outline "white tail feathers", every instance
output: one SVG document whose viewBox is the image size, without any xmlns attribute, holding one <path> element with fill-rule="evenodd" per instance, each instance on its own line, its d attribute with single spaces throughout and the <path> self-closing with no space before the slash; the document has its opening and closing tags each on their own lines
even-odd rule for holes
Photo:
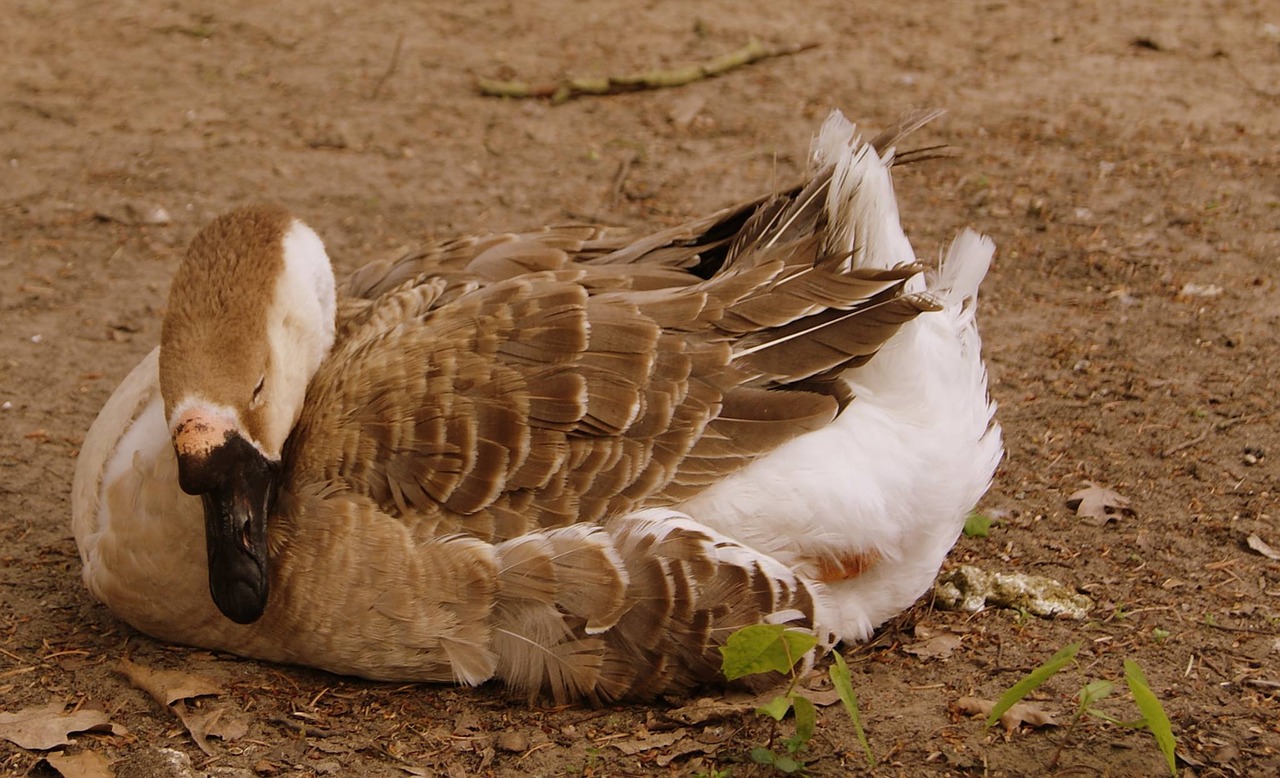
<svg viewBox="0 0 1280 778">
<path fill-rule="evenodd" d="M 986 237 L 967 229 L 955 239 L 935 272 L 911 280 L 906 291 L 922 293 L 942 307 L 910 321 L 868 362 L 843 373 L 854 398 L 831 425 L 790 442 L 678 506 L 692 516 L 809 575 L 821 575 L 824 559 L 843 559 L 862 573 L 826 585 L 837 616 L 827 623 L 844 639 L 865 639 L 876 626 L 908 606 L 927 589 L 960 530 L 965 515 L 987 489 L 1002 452 L 1000 430 L 994 421 L 975 317 L 976 296 L 992 260 L 995 245 Z M 852 251 L 853 268 L 887 269 L 914 262 L 914 253 L 900 225 L 889 169 L 895 154 L 891 143 L 936 114 L 921 114 L 884 133 L 878 150 L 862 142 L 853 123 L 833 112 L 813 144 L 814 167 L 833 169 L 826 210 L 832 227 L 831 249 Z"/>
<path fill-rule="evenodd" d="M 948 305 L 959 304 L 964 305 L 968 301 L 975 300 L 981 283 L 988 272 L 995 250 L 994 242 L 988 237 L 966 228 L 954 240 L 940 262 L 937 281 L 932 287 Z"/>
<path fill-rule="evenodd" d="M 817 169 L 832 166 L 832 178 L 827 194 L 828 234 L 824 239 L 825 248 L 832 253 L 852 252 L 852 267 L 887 269 L 915 262 L 915 255 L 899 224 L 899 214 L 889 169 L 893 159 L 893 149 L 877 149 L 863 142 L 857 128 L 838 111 L 833 111 L 824 124 L 813 145 L 812 156 Z"/>
</svg>

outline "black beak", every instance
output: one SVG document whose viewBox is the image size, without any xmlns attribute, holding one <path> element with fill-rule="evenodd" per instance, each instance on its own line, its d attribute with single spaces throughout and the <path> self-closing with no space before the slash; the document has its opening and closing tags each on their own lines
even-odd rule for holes
<svg viewBox="0 0 1280 778">
<path fill-rule="evenodd" d="M 179 482 L 185 492 L 203 497 L 210 591 L 214 602 L 222 613 L 237 623 L 248 624 L 260 618 L 266 607 L 269 590 L 266 520 L 274 505 L 279 483 L 280 463 L 271 461 L 241 436 L 231 431 L 222 443 L 197 455 L 179 453 Z"/>
</svg>

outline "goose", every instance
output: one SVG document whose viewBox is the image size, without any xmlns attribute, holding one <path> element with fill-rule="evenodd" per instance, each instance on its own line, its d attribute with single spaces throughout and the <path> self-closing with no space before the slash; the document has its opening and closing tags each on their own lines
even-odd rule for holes
<svg viewBox="0 0 1280 778">
<path fill-rule="evenodd" d="M 302 221 L 277 206 L 238 207 L 198 231 L 174 277 L 157 347 L 123 380 L 86 433 L 72 488 L 73 527 L 88 590 L 121 620 L 158 639 L 378 680 L 505 684 L 528 695 L 605 703 L 681 691 L 719 679 L 719 648 L 742 625 L 771 623 L 812 630 L 822 651 L 840 640 L 860 641 L 927 591 L 975 503 L 988 489 L 1003 451 L 975 319 L 977 293 L 995 251 L 991 240 L 966 229 L 931 269 L 919 263 L 901 227 L 890 174 L 897 142 L 936 114 L 913 115 L 868 143 L 842 114 L 833 111 L 814 140 L 811 176 L 801 184 L 638 239 L 580 225 L 452 240 L 364 266 L 339 288 L 320 237 Z"/>
</svg>

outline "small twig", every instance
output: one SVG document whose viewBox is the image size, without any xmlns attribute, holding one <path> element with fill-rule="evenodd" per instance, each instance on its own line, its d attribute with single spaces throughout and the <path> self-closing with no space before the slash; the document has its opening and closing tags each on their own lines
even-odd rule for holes
<svg viewBox="0 0 1280 778">
<path fill-rule="evenodd" d="M 370 96 L 371 101 L 378 99 L 384 86 L 389 79 L 397 70 L 404 40 L 404 33 L 401 33 L 396 39 L 388 66 L 375 85 Z"/>
<path fill-rule="evenodd" d="M 1214 429 L 1214 424 L 1210 423 L 1203 432 L 1195 437 L 1173 446 L 1165 450 L 1162 454 L 1162 458 L 1167 458 L 1173 454 L 1196 445 L 1207 439 L 1209 435 Z"/>
<path fill-rule="evenodd" d="M 1280 681 L 1253 678 L 1255 679 L 1246 679 L 1244 683 L 1251 686 L 1274 690 L 1280 690 Z"/>
<path fill-rule="evenodd" d="M 1232 677 L 1213 662 L 1203 655 L 1193 655 L 1193 660 L 1198 659 L 1201 665 L 1207 667 L 1214 672 L 1227 681 L 1231 681 Z"/>
<path fill-rule="evenodd" d="M 1052 770 L 1057 767 L 1066 744 L 1075 728 L 1085 714 L 1085 710 L 1082 704 L 1073 717 L 1062 735 L 1051 759 L 1049 763 L 1049 769 Z"/>
<path fill-rule="evenodd" d="M 1258 418 L 1260 414 L 1249 414 L 1225 419 L 1216 425 L 1217 431 L 1224 431 L 1238 424 L 1252 421 Z"/>
<path fill-rule="evenodd" d="M 1254 634 L 1269 636 L 1275 636 L 1280 635 L 1280 632 L 1244 627 L 1236 627 L 1218 624 L 1213 622 L 1203 621 L 1197 621 L 1196 623 L 1203 626 L 1223 631 L 1235 633 Z"/>
<path fill-rule="evenodd" d="M 667 70 L 656 70 L 633 74 L 592 78 L 572 78 L 556 83 L 533 84 L 517 80 L 509 81 L 481 78 L 477 80 L 477 88 L 481 95 L 524 99 L 533 98 L 549 99 L 557 104 L 579 97 L 591 95 L 611 95 L 637 91 L 675 87 L 718 76 L 733 69 L 766 59 L 792 55 L 814 48 L 820 44 L 814 42 L 768 49 L 754 38 L 746 46 L 717 58 L 682 68 Z"/>
<path fill-rule="evenodd" d="M 548 741 L 532 747 L 517 759 L 517 764 L 521 763 L 527 758 L 538 751 L 555 746 L 557 744 L 553 741 Z"/>
<path fill-rule="evenodd" d="M 297 731 L 308 737 L 323 738 L 329 737 L 335 734 L 333 730 L 312 726 L 297 722 L 282 716 L 268 718 L 269 722 L 275 724 Z"/>
<path fill-rule="evenodd" d="M 625 155 L 620 163 L 613 179 L 611 192 L 610 203 L 615 204 L 619 201 L 623 194 L 624 188 L 632 166 L 637 156 L 633 153 Z"/>
</svg>

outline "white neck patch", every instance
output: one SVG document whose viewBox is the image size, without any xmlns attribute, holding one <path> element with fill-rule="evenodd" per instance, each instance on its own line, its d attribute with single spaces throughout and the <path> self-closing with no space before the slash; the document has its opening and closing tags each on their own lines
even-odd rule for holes
<svg viewBox="0 0 1280 778">
<path fill-rule="evenodd" d="M 316 352 L 307 374 L 311 374 L 327 354 L 334 342 L 336 305 L 334 274 L 322 241 L 312 229 L 300 220 L 295 219 L 282 239 L 285 267 L 283 277 L 277 282 L 276 305 L 286 304 L 299 318 L 308 319 L 315 325 L 318 338 Z"/>
<path fill-rule="evenodd" d="M 299 220 L 294 220 L 282 240 L 284 268 L 276 283 L 266 329 L 270 358 L 263 384 L 262 398 L 265 424 L 261 426 L 261 447 L 273 458 L 279 457 L 285 441 L 302 411 L 309 382 L 331 349 L 335 339 L 335 281 L 330 263 L 322 242 L 313 230 Z"/>
</svg>

